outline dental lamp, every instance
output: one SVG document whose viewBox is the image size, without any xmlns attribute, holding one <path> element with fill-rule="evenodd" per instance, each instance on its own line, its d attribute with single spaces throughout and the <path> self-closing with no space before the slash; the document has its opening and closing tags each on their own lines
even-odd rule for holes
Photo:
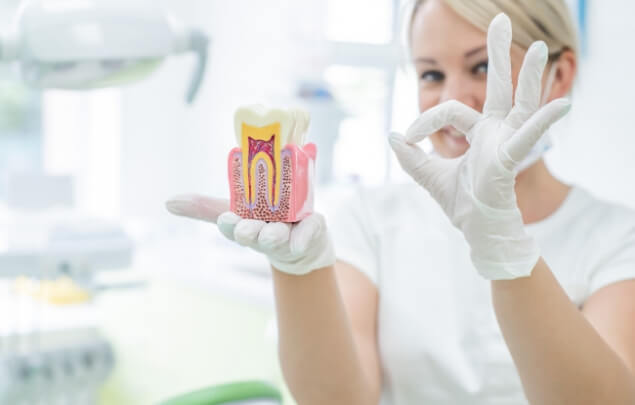
<svg viewBox="0 0 635 405">
<path fill-rule="evenodd" d="M 80 90 L 123 85 L 139 80 L 151 74 L 169 55 L 193 52 L 197 55 L 197 64 L 186 95 L 187 102 L 192 103 L 203 81 L 207 60 L 207 51 L 209 40 L 206 34 L 196 29 L 187 29 L 169 16 L 155 0 L 25 0 L 21 4 L 11 28 L 0 39 L 0 61 L 19 61 L 22 78 L 27 84 L 35 87 Z"/>
</svg>

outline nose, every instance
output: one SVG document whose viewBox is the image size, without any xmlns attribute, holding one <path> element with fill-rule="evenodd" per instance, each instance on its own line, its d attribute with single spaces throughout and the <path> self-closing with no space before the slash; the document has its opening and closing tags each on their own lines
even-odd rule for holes
<svg viewBox="0 0 635 405">
<path fill-rule="evenodd" d="M 479 89 L 475 88 L 474 83 L 470 80 L 459 75 L 452 76 L 448 75 L 445 80 L 443 88 L 440 97 L 439 103 L 451 100 L 456 100 L 479 111 L 480 105 L 480 101 L 484 95 L 479 95 L 478 92 Z"/>
</svg>

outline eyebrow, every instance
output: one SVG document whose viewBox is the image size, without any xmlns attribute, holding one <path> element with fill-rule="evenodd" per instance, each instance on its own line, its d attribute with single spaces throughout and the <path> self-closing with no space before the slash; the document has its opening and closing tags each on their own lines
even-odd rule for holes
<svg viewBox="0 0 635 405">
<path fill-rule="evenodd" d="M 470 57 L 482 51 L 487 49 L 487 45 L 483 45 L 483 46 L 478 47 L 466 52 L 464 55 L 465 59 L 466 58 Z"/>
<path fill-rule="evenodd" d="M 482 51 L 487 49 L 487 45 L 483 45 L 468 51 L 464 53 L 464 58 L 468 58 Z M 424 57 L 420 57 L 415 59 L 415 62 L 420 62 L 424 63 L 437 64 L 436 60 L 429 58 Z"/>
</svg>

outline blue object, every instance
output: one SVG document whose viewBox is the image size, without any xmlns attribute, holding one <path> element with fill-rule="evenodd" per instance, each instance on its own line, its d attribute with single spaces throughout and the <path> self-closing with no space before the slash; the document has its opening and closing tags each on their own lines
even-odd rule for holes
<svg viewBox="0 0 635 405">
<path fill-rule="evenodd" d="M 580 33 L 581 54 L 586 55 L 587 51 L 587 34 L 588 32 L 587 21 L 588 13 L 587 15 L 588 8 L 588 4 L 587 0 L 578 0 L 578 5 L 577 9 L 578 15 L 578 21 Z"/>
</svg>

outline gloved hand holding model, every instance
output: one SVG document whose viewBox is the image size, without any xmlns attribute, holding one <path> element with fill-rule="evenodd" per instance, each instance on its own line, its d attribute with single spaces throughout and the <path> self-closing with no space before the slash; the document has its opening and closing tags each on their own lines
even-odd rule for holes
<svg viewBox="0 0 635 405">
<path fill-rule="evenodd" d="M 181 195 L 173 198 L 166 203 L 167 209 L 173 214 L 216 223 L 222 234 L 229 239 L 266 255 L 272 266 L 278 270 L 289 274 L 300 275 L 306 274 L 314 270 L 335 264 L 335 255 L 331 240 L 329 237 L 324 219 L 321 214 L 315 213 L 296 223 L 268 222 L 251 219 L 243 219 L 229 210 L 229 201 L 196 195 Z"/>
<path fill-rule="evenodd" d="M 231 151 L 228 158 L 228 176 L 231 198 L 231 205 L 227 201 L 197 196 L 181 196 L 167 202 L 167 209 L 176 214 L 216 222 L 221 233 L 231 240 L 265 254 L 274 268 L 288 274 L 301 275 L 335 264 L 335 255 L 323 216 L 313 212 L 313 174 L 317 150 L 314 144 L 305 142 L 305 134 L 309 124 L 309 114 L 297 109 L 288 110 L 269 109 L 259 105 L 238 108 L 235 117 L 236 140 L 239 146 Z"/>
<path fill-rule="evenodd" d="M 540 108 L 541 80 L 548 56 L 548 50 L 544 42 L 536 42 L 528 50 L 519 75 L 514 104 L 512 107 L 513 87 L 511 73 L 510 50 L 512 39 L 511 22 L 506 15 L 500 14 L 490 24 L 487 42 L 489 58 L 487 84 L 487 96 L 482 114 L 457 101 L 448 101 L 424 112 L 407 131 L 406 136 L 391 134 L 390 143 L 403 169 L 428 191 L 441 206 L 454 225 L 461 230 L 470 246 L 473 264 L 482 276 L 489 280 L 510 279 L 529 276 L 540 256 L 537 245 L 525 232 L 522 216 L 516 202 L 515 179 L 519 164 L 549 127 L 569 111 L 570 103 L 565 99 L 557 99 Z M 470 148 L 463 156 L 453 159 L 445 159 L 428 155 L 415 144 L 449 124 L 466 135 Z"/>
<path fill-rule="evenodd" d="M 219 217 L 217 224 L 221 233 L 229 239 L 235 241 L 244 246 L 250 247 L 257 251 L 265 254 L 273 267 L 288 274 L 303 275 L 317 269 L 335 264 L 334 250 L 326 228 L 326 224 L 322 215 L 315 213 L 295 224 L 276 222 L 266 223 L 260 220 L 243 219 L 232 212 L 226 212 Z"/>
</svg>

